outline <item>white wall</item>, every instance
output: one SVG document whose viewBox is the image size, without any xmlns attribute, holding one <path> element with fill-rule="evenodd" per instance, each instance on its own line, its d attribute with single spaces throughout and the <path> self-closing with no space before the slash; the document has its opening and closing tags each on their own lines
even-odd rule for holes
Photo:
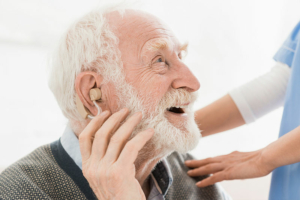
<svg viewBox="0 0 300 200">
<path fill-rule="evenodd" d="M 202 107 L 215 100 L 225 94 L 231 89 L 268 71 L 274 63 L 272 57 L 296 23 L 300 19 L 299 12 L 300 2 L 296 0 L 213 0 L 209 1 L 183 0 L 144 1 L 144 8 L 157 15 L 167 22 L 182 41 L 189 41 L 190 47 L 186 61 L 201 83 L 200 93 L 196 108 Z M 93 0 L 88 1 L 78 0 L 11 0 L 0 2 L 0 101 L 2 109 L 0 113 L 0 168 L 5 167 L 27 154 L 37 147 L 55 140 L 60 137 L 66 123 L 47 85 L 46 67 L 48 55 L 61 34 L 72 21 L 97 5 L 99 1 Z M 199 158 L 203 158 L 230 153 L 235 150 L 244 151 L 250 151 L 262 148 L 277 138 L 282 108 L 254 123 L 231 131 L 202 139 L 192 154 Z M 267 199 L 270 177 L 258 179 L 226 182 L 221 183 L 234 199 L 249 200 Z"/>
</svg>

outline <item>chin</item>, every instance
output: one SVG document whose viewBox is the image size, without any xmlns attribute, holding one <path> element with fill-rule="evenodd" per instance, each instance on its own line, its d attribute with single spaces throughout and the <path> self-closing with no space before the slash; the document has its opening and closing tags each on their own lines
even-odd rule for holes
<svg viewBox="0 0 300 200">
<path fill-rule="evenodd" d="M 181 106 L 177 106 L 177 108 L 170 108 L 165 111 L 165 118 L 166 134 L 170 138 L 169 147 L 175 151 L 177 151 L 181 153 L 186 153 L 190 151 L 196 147 L 201 137 L 201 133 L 194 119 L 194 114 L 191 110 L 191 107 L 185 106 L 186 107 Z"/>
<path fill-rule="evenodd" d="M 193 118 L 188 120 L 184 123 L 185 125 L 174 124 L 170 122 L 166 118 L 160 121 L 155 125 L 151 127 L 155 130 L 155 133 L 151 139 L 144 147 L 139 153 L 138 158 L 136 162 L 136 166 L 140 166 L 144 162 L 151 160 L 161 159 L 168 156 L 173 152 L 176 151 L 179 153 L 184 154 L 194 149 L 197 145 L 201 137 L 200 131 Z"/>
<path fill-rule="evenodd" d="M 171 125 L 175 128 L 172 130 L 177 129 L 178 131 L 177 130 L 178 137 L 174 139 L 174 145 L 170 147 L 172 148 L 173 146 L 174 151 L 178 151 L 180 153 L 186 153 L 194 149 L 198 144 L 201 137 L 201 133 L 198 127 L 193 118 L 191 119 L 187 119 L 185 123 L 179 123 L 173 124 Z"/>
<path fill-rule="evenodd" d="M 167 155 L 175 151 L 182 153 L 186 153 L 190 151 L 196 147 L 198 143 L 201 136 L 200 130 L 195 122 L 193 113 L 186 113 L 180 116 L 176 116 L 176 118 L 181 118 L 181 120 L 174 120 L 174 118 L 170 118 L 166 115 L 153 123 L 149 124 L 154 129 L 155 133 L 153 137 L 150 142 L 154 148 L 153 149 Z"/>
<path fill-rule="evenodd" d="M 201 136 L 200 130 L 195 122 L 193 113 L 188 113 L 184 120 L 180 123 L 176 122 L 172 122 L 164 115 L 162 115 L 144 119 L 138 126 L 135 130 L 132 136 L 138 134 L 139 132 L 148 128 L 154 128 L 155 133 L 148 143 L 144 147 L 139 153 L 138 160 L 136 164 L 140 165 L 139 164 L 147 160 L 160 159 L 167 156 L 175 151 L 184 154 L 190 151 L 196 147 L 198 143 Z"/>
</svg>

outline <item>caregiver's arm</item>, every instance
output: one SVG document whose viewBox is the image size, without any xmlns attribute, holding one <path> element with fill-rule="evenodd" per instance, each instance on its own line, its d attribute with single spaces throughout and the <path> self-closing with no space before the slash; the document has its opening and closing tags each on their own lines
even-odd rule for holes
<svg viewBox="0 0 300 200">
<path fill-rule="evenodd" d="M 262 116 L 283 105 L 286 89 L 290 74 L 290 68 L 286 65 L 278 62 L 272 69 L 271 71 L 233 90 L 225 96 L 211 104 L 195 112 L 195 119 L 199 127 L 202 131 L 202 135 L 205 136 L 224 131 L 240 126 L 246 123 L 250 123 Z"/>
<path fill-rule="evenodd" d="M 205 136 L 220 132 L 222 132 L 242 125 L 246 123 L 245 122 L 239 110 L 233 100 L 229 94 L 228 94 L 223 97 L 209 105 L 195 112 L 195 120 L 201 131 L 202 136 Z"/>
<path fill-rule="evenodd" d="M 189 170 L 188 174 L 191 176 L 197 176 L 209 174 L 213 174 L 213 175 L 197 183 L 197 186 L 204 187 L 224 180 L 243 179 L 253 178 L 260 177 L 264 176 L 268 174 L 278 167 L 295 163 L 300 162 L 300 126 L 286 134 L 276 141 L 272 143 L 266 147 L 260 150 L 252 152 L 234 152 L 228 155 L 205 159 L 201 160 L 187 161 L 186 166 L 197 169 Z"/>
</svg>

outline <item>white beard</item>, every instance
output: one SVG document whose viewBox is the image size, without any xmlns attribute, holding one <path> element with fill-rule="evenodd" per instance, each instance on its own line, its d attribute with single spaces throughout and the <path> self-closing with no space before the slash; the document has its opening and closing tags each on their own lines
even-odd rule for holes
<svg viewBox="0 0 300 200">
<path fill-rule="evenodd" d="M 149 128 L 154 129 L 155 133 L 151 139 L 140 152 L 136 164 L 138 165 L 145 161 L 145 160 L 161 158 L 166 156 L 174 151 L 178 151 L 180 153 L 185 153 L 196 147 L 201 136 L 200 130 L 195 122 L 192 107 L 196 99 L 196 93 L 190 93 L 183 89 L 173 89 L 167 92 L 159 102 L 154 102 L 152 95 L 148 93 L 148 97 L 140 98 L 136 90 L 123 79 L 119 77 L 118 81 L 113 81 L 116 87 L 119 104 L 119 109 L 127 107 L 131 113 L 128 117 L 137 112 L 142 112 L 143 116 L 142 120 L 132 134 L 131 138 L 140 132 Z M 180 124 L 173 125 L 165 116 L 166 109 L 176 105 L 190 102 L 189 106 L 184 110 L 188 117 L 186 121 Z M 148 110 L 156 110 L 151 112 Z"/>
</svg>

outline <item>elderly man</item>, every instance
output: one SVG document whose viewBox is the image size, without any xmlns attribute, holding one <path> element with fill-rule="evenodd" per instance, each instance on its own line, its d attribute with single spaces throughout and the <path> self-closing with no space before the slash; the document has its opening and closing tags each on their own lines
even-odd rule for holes
<svg viewBox="0 0 300 200">
<path fill-rule="evenodd" d="M 92 12 L 81 19 L 70 28 L 61 42 L 56 56 L 53 62 L 49 85 L 57 100 L 64 114 L 69 120 L 69 124 L 60 140 L 41 147 L 6 169 L 0 176 L 0 198 L 5 199 L 120 199 L 124 200 L 141 199 L 225 199 L 229 198 L 217 184 L 204 188 L 198 188 L 195 184 L 207 176 L 192 178 L 187 175 L 188 168 L 184 165 L 184 161 L 193 157 L 185 153 L 195 147 L 200 137 L 200 132 L 194 120 L 192 105 L 195 100 L 195 93 L 199 88 L 200 84 L 182 60 L 182 51 L 186 50 L 186 45 L 182 45 L 167 26 L 154 16 L 138 10 L 115 8 L 107 8 Z"/>
</svg>

